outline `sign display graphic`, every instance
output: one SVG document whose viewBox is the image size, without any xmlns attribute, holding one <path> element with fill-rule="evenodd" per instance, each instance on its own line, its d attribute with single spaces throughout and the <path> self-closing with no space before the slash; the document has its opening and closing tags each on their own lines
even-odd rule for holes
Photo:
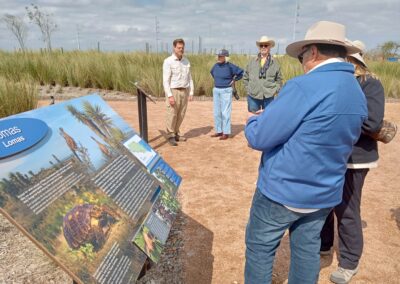
<svg viewBox="0 0 400 284">
<path fill-rule="evenodd" d="M 117 114 L 97 95 L 91 95 L 43 108 L 23 113 L 0 120 L 0 212 L 5 216 L 79 283 L 131 283 L 135 282 L 147 257 L 156 262 L 166 241 L 179 205 L 174 197 L 182 178 Z"/>
</svg>

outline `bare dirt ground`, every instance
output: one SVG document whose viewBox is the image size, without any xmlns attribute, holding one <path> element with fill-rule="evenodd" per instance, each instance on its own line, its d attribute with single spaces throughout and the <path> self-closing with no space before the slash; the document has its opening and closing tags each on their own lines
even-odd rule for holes
<svg viewBox="0 0 400 284">
<path fill-rule="evenodd" d="M 169 146 L 163 137 L 165 112 L 165 103 L 159 100 L 156 104 L 148 103 L 150 145 L 183 177 L 183 182 L 179 190 L 179 198 L 183 209 L 179 216 L 160 262 L 148 274 L 141 282 L 146 283 L 244 283 L 243 275 L 245 259 L 244 233 L 248 218 L 251 199 L 254 192 L 260 153 L 248 148 L 243 131 L 246 114 L 246 102 L 237 100 L 233 104 L 232 123 L 233 137 L 223 142 L 209 136 L 213 133 L 212 101 L 191 101 L 182 129 L 189 141 L 179 143 L 178 147 Z M 386 145 L 380 144 L 380 154 L 379 167 L 368 174 L 363 192 L 362 209 L 365 245 L 359 273 L 354 278 L 353 283 L 400 283 L 400 190 L 400 133 L 392 142 Z M 70 278 L 50 261 L 10 224 L 2 217 L 0 221 L 0 283 L 71 283 Z M 286 283 L 288 270 L 290 252 L 287 234 L 284 236 L 276 257 L 273 275 L 273 283 Z M 132 126 L 139 131 L 136 101 L 130 101 L 109 101 L 110 105 Z M 337 268 L 337 244 L 333 256 L 321 258 L 321 270 L 319 283 L 329 283 L 329 274 Z M 400 125 L 400 103 L 386 103 L 386 117 Z"/>
</svg>

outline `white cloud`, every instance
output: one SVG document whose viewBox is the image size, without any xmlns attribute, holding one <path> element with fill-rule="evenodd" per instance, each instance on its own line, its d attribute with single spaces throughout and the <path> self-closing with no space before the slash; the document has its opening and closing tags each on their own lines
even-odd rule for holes
<svg viewBox="0 0 400 284">
<path fill-rule="evenodd" d="M 151 1 L 139 0 L 79 0 L 75 1 L 57 0 L 34 0 L 42 10 L 53 13 L 53 18 L 59 27 L 53 36 L 53 46 L 68 49 L 76 48 L 77 34 L 79 32 L 81 48 L 92 48 L 100 42 L 103 49 L 118 50 L 143 50 L 146 42 L 154 47 L 156 38 L 155 27 L 155 16 L 159 22 L 159 44 L 171 44 L 174 38 L 183 37 L 188 43 L 187 50 L 197 49 L 199 37 L 202 38 L 203 48 L 232 48 L 236 51 L 245 50 L 255 51 L 255 41 L 262 35 L 274 36 L 280 44 L 280 53 L 292 41 L 295 10 L 295 1 L 291 0 L 274 1 L 270 0 L 228 0 L 224 2 L 204 0 L 155 0 Z M 296 30 L 296 39 L 303 38 L 308 27 L 313 23 L 320 20 L 331 20 L 347 25 L 348 37 L 362 39 L 370 49 L 387 40 L 400 41 L 400 0 L 375 0 L 353 1 L 344 0 L 322 1 L 312 0 L 300 1 L 299 20 Z M 1 13 L 10 13 L 16 15 L 25 15 L 25 8 L 33 1 L 27 0 L 0 0 Z M 0 22 L 0 49 L 11 50 L 18 47 L 18 43 L 4 25 Z M 27 47 L 35 49 L 44 47 L 38 28 L 30 23 Z"/>
<path fill-rule="evenodd" d="M 128 25 L 120 24 L 122 25 L 116 25 L 112 26 L 112 29 L 119 33 L 123 33 L 128 31 L 132 28 Z"/>
</svg>

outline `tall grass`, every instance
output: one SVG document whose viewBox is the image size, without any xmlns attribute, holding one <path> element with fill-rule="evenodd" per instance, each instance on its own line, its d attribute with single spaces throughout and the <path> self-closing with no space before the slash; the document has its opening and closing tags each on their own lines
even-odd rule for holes
<svg viewBox="0 0 400 284">
<path fill-rule="evenodd" d="M 385 62 L 367 61 L 369 68 L 376 74 L 377 74 L 384 87 L 386 97 L 395 98 L 400 98 L 400 63 L 394 62 Z"/>
<path fill-rule="evenodd" d="M 145 90 L 155 96 L 163 96 L 162 77 L 162 63 L 169 54 L 148 54 L 139 52 L 125 53 L 100 53 L 96 51 L 73 51 L 71 52 L 60 52 L 44 53 L 34 52 L 18 53 L 0 52 L 0 76 L 16 82 L 28 78 L 40 84 L 58 84 L 62 86 L 72 86 L 85 88 L 90 87 L 134 93 L 134 86 L 130 82 L 138 81 Z M 192 68 L 192 75 L 195 87 L 195 95 L 211 96 L 213 81 L 209 72 L 215 61 L 215 56 L 209 55 L 188 55 Z M 387 97 L 400 98 L 400 64 L 388 62 L 368 62 L 373 72 L 377 74 L 382 81 Z M 285 81 L 302 74 L 301 66 L 298 61 L 287 56 L 277 58 L 282 68 L 282 73 Z M 244 69 L 250 57 L 243 55 L 233 55 L 230 61 Z M 245 95 L 242 83 L 238 83 L 239 94 Z"/>
<path fill-rule="evenodd" d="M 19 82 L 14 82 L 0 76 L 0 118 L 5 117 L 22 112 L 30 110 L 36 108 L 38 102 L 37 89 L 35 85 L 32 81 L 24 79 Z"/>
</svg>

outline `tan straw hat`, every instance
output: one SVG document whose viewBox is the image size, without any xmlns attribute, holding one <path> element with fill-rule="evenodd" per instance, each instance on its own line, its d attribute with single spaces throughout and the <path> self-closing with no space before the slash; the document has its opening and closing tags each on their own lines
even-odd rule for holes
<svg viewBox="0 0 400 284">
<path fill-rule="evenodd" d="M 359 48 L 362 51 L 359 53 L 355 53 L 348 55 L 354 58 L 364 65 L 366 68 L 367 66 L 363 58 L 363 54 L 364 54 L 366 50 L 366 46 L 365 45 L 362 41 L 358 40 L 354 40 L 356 41 L 352 41 L 351 44 Z"/>
<path fill-rule="evenodd" d="M 264 44 L 266 43 L 270 45 L 272 46 L 270 47 L 274 47 L 275 45 L 275 41 L 271 38 L 270 38 L 267 36 L 262 36 L 259 41 L 256 41 L 256 44 L 259 48 L 260 44 L 264 43 Z"/>
<path fill-rule="evenodd" d="M 304 46 L 312 44 L 328 44 L 342 46 L 346 48 L 347 54 L 351 54 L 359 52 L 361 50 L 350 42 L 346 41 L 345 35 L 346 29 L 344 25 L 338 23 L 326 21 L 321 21 L 312 25 L 308 30 L 305 36 L 304 40 L 299 41 L 289 44 L 286 49 L 286 53 L 291 56 L 296 58 L 301 53 Z"/>
</svg>

